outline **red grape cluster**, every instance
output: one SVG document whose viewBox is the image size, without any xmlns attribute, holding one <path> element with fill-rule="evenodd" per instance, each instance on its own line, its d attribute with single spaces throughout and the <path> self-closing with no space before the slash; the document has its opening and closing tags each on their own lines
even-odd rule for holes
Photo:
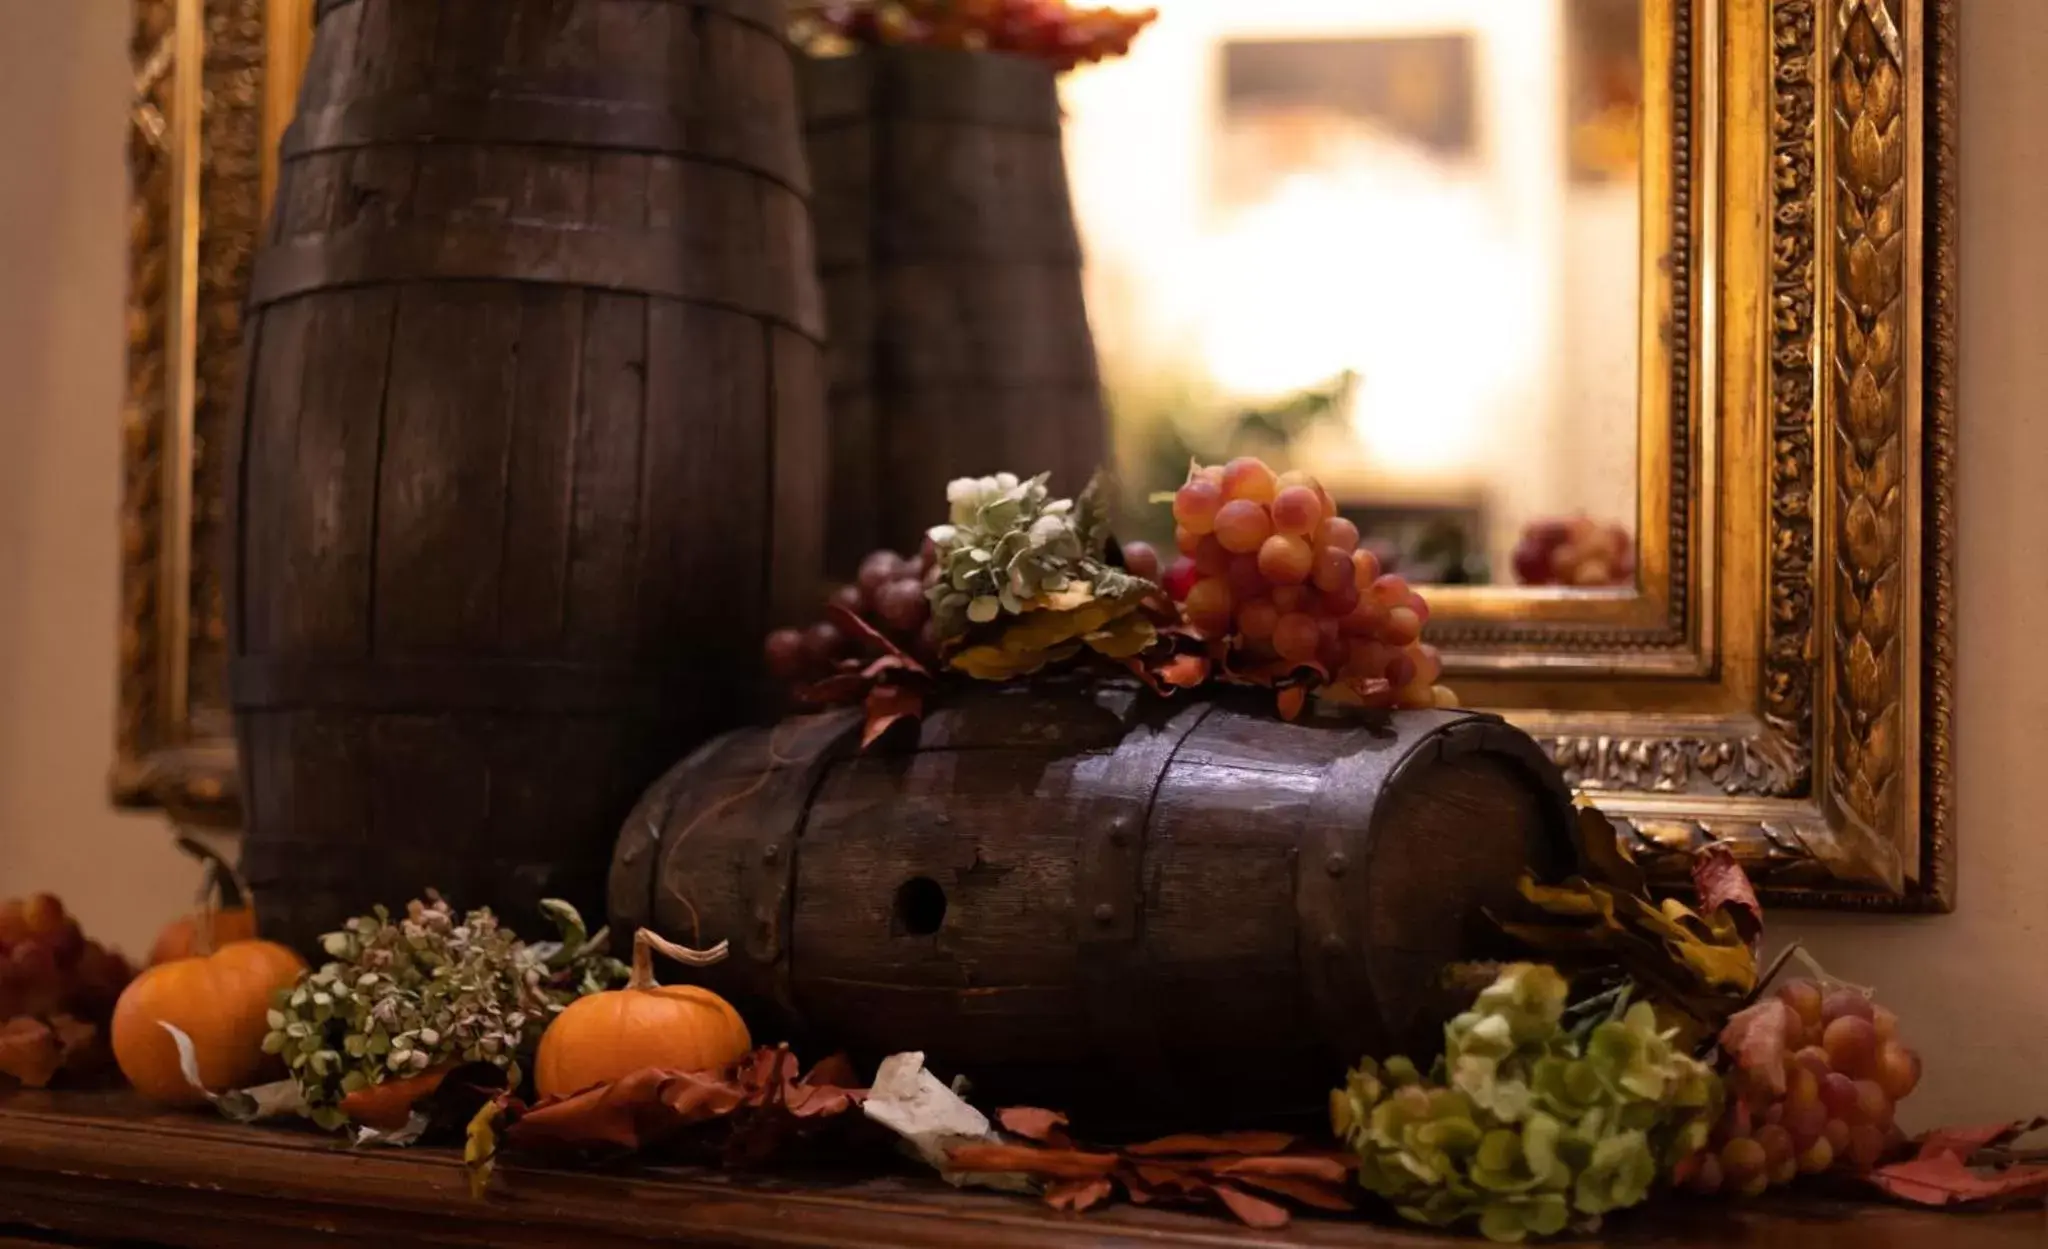
<svg viewBox="0 0 2048 1249">
<path fill-rule="evenodd" d="M 1211 638 L 1225 639 L 1242 663 L 1320 664 L 1336 684 L 1356 690 L 1369 705 L 1413 707 L 1456 706 L 1455 695 L 1436 683 L 1442 668 L 1436 649 L 1419 641 L 1430 611 L 1424 599 L 1396 574 L 1383 574 L 1377 556 L 1361 547 L 1357 525 L 1341 516 L 1321 484 L 1304 472 L 1278 474 L 1256 457 L 1240 457 L 1223 466 L 1195 467 L 1172 501 L 1180 556 L 1163 580 L 1188 625 Z"/>
<path fill-rule="evenodd" d="M 926 588 L 935 568 L 930 549 L 911 559 L 889 550 L 876 550 L 863 559 L 855 582 L 835 588 L 825 601 L 860 617 L 928 666 L 936 658 L 937 642 L 932 632 Z M 782 628 L 768 634 L 763 654 L 769 674 L 780 682 L 805 686 L 841 673 L 858 673 L 866 663 L 858 640 L 831 619 L 822 619 L 804 629 Z"/>
<path fill-rule="evenodd" d="M 1512 556 L 1515 577 L 1520 584 L 1595 587 L 1627 585 L 1635 574 L 1635 552 L 1629 532 L 1619 524 L 1595 521 L 1585 516 L 1534 522 L 1527 527 Z"/>
<path fill-rule="evenodd" d="M 903 44 L 1017 53 L 1044 60 L 1061 70 L 1126 54 L 1135 35 L 1156 17 L 1156 10 L 1122 11 L 1109 7 L 1077 8 L 1062 0 L 870 0 L 823 5 L 817 16 L 826 30 L 859 43 Z"/>
<path fill-rule="evenodd" d="M 58 899 L 47 893 L 0 903 L 0 1022 L 20 1016 L 48 1018 L 64 1015 L 104 1025 L 133 972 L 123 957 L 86 938 Z"/>
<path fill-rule="evenodd" d="M 1727 1111 L 1686 1181 L 1695 1191 L 1753 1196 L 1798 1176 L 1836 1169 L 1863 1171 L 1875 1166 L 1889 1147 L 1901 1138 L 1894 1119 L 1896 1105 L 1918 1086 L 1921 1060 L 1899 1037 L 1897 1017 L 1855 989 L 1803 979 L 1789 982 L 1777 990 L 1776 999 L 1789 1009 L 1784 1050 L 1790 1057 L 1769 1071 L 1765 1065 L 1742 1065 L 1741 1053 L 1726 1080 L 1730 1095 Z"/>
</svg>

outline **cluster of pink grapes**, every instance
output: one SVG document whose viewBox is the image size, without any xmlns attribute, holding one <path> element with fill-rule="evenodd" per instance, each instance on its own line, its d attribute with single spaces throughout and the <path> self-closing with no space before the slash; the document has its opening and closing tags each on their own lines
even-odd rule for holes
<svg viewBox="0 0 2048 1249">
<path fill-rule="evenodd" d="M 1754 1196 L 1801 1175 L 1839 1170 L 1866 1171 L 1902 1138 L 1894 1118 L 1897 1103 L 1915 1090 L 1921 1075 L 1921 1059 L 1899 1038 L 1897 1017 L 1854 988 L 1826 988 L 1814 980 L 1789 981 L 1776 992 L 1791 1014 L 1784 1060 L 1777 1071 L 1739 1065 L 1726 1076 L 1730 1104 L 1706 1151 L 1685 1180 L 1694 1191 Z"/>
<path fill-rule="evenodd" d="M 1518 584 L 1599 587 L 1628 585 L 1635 574 L 1635 549 L 1628 531 L 1617 524 L 1580 517 L 1541 520 L 1527 526 L 1511 557 Z"/>
<path fill-rule="evenodd" d="M 1108 7 L 1077 7 L 1064 0 L 846 0 L 814 7 L 816 19 L 827 29 L 858 43 L 901 44 L 1015 53 L 1046 61 L 1059 71 L 1126 54 L 1137 34 L 1158 15 L 1154 9 L 1126 11 Z"/>
<path fill-rule="evenodd" d="M 50 1017 L 63 1014 L 103 1023 L 133 972 L 123 957 L 84 937 L 77 923 L 57 898 L 46 893 L 0 903 L 0 1023 L 17 1016 Z"/>
<path fill-rule="evenodd" d="M 1258 457 L 1242 457 L 1220 466 L 1195 466 L 1172 500 L 1180 558 L 1165 573 L 1165 585 L 1191 628 L 1231 646 L 1233 667 L 1243 669 L 1267 665 L 1319 665 L 1332 688 L 1348 689 L 1369 705 L 1414 708 L 1456 705 L 1455 694 L 1437 683 L 1442 665 L 1436 649 L 1419 641 L 1430 611 L 1422 596 L 1397 574 L 1383 574 L 1377 556 L 1361 547 L 1358 527 L 1340 514 L 1318 480 L 1301 471 L 1277 474 Z"/>
</svg>

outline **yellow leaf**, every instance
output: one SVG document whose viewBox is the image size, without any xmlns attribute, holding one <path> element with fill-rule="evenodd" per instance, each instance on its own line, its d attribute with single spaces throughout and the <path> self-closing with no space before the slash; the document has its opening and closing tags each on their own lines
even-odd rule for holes
<svg viewBox="0 0 2048 1249">
<path fill-rule="evenodd" d="M 1070 611 L 1087 605 L 1095 601 L 1092 584 L 1086 581 L 1069 582 L 1067 588 L 1045 594 L 1026 602 L 1026 614 L 1041 611 L 1051 611 L 1055 612 Z"/>
<path fill-rule="evenodd" d="M 950 662 L 953 667 L 977 679 L 999 681 L 1015 679 L 1035 672 L 1047 665 L 1070 657 L 1078 652 L 1081 646 L 1077 643 L 1048 649 L 1017 651 L 993 645 L 982 645 L 968 648 L 955 655 Z"/>
<path fill-rule="evenodd" d="M 1157 640 L 1157 630 L 1150 620 L 1134 612 L 1116 619 L 1106 628 L 1086 635 L 1083 640 L 1095 651 L 1110 658 L 1122 659 L 1141 653 Z"/>
<path fill-rule="evenodd" d="M 1672 952 L 1698 974 L 1703 984 L 1710 988 L 1719 988 L 1746 995 L 1755 988 L 1757 970 L 1754 958 L 1745 945 L 1725 946 L 1691 939 L 1666 943 Z"/>
</svg>

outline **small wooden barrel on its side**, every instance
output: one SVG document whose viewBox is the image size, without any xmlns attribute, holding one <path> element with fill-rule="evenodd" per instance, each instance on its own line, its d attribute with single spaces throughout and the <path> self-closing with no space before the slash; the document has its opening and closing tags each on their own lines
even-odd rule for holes
<svg viewBox="0 0 2048 1249">
<path fill-rule="evenodd" d="M 972 691 L 928 716 L 914 752 L 857 754 L 858 714 L 819 715 L 717 738 L 652 788 L 621 834 L 611 882 L 614 925 L 650 924 L 677 939 L 731 940 L 735 957 L 701 975 L 765 1027 L 790 1027 L 873 1054 L 920 1049 L 945 1077 L 964 1072 L 989 1096 L 1203 1124 L 1312 1112 L 1362 1053 L 1433 1052 L 1452 999 L 1440 986 L 1446 964 L 1481 950 L 1490 929 L 1481 911 L 1511 900 L 1523 869 L 1551 870 L 1570 861 L 1571 798 L 1556 768 L 1532 739 L 1489 714 L 1446 710 L 1284 724 L 1263 703 L 1158 700 L 1128 689 Z"/>
<path fill-rule="evenodd" d="M 1022 56 L 916 48 L 878 48 L 841 58 L 799 59 L 806 132 L 814 179 L 820 270 L 829 316 L 828 371 L 833 448 L 831 561 L 845 571 L 877 544 L 912 551 L 943 506 L 945 483 L 956 476 L 1051 471 L 1056 492 L 1076 493 L 1106 457 L 1107 435 L 1095 350 L 1083 300 L 1080 251 L 1068 189 L 1054 74 L 1045 64 Z"/>
<path fill-rule="evenodd" d="M 543 896 L 599 903 L 615 825 L 652 778 L 692 743 L 738 720 L 765 628 L 811 615 L 822 570 L 824 463 L 821 327 L 793 73 L 775 0 L 322 0 L 300 112 L 284 139 L 278 201 L 253 272 L 234 557 L 232 693 L 238 722 L 249 836 L 245 864 L 269 934 L 306 950 L 346 916 L 438 886 L 458 906 L 493 905 L 524 932 Z"/>
</svg>

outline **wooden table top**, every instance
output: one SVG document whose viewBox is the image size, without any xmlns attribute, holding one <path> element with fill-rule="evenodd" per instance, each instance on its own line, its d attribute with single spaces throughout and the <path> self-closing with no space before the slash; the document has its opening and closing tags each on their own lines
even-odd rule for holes
<svg viewBox="0 0 2048 1249">
<path fill-rule="evenodd" d="M 472 1199 L 459 1158 L 445 1149 L 353 1149 L 310 1131 L 233 1125 L 202 1115 L 153 1112 L 124 1095 L 24 1093 L 0 1097 L 0 1248 L 113 1243 L 232 1249 L 308 1246 L 564 1246 L 598 1249 L 656 1244 L 868 1249 L 973 1245 L 980 1249 L 1249 1249 L 1266 1245 L 1402 1249 L 1487 1243 L 1358 1220 L 1302 1218 L 1278 1233 L 1254 1232 L 1218 1218 L 1116 1206 L 1084 1216 L 1059 1215 L 1027 1199 L 955 1191 L 938 1181 L 907 1177 L 824 1181 L 674 1169 L 597 1173 L 502 1167 L 487 1201 Z M 2048 1246 L 2048 1210 L 1969 1216 L 1808 1199 L 1732 1205 L 1683 1199 L 1612 1219 L 1598 1243 L 1685 1249 L 1830 1249 L 1998 1249 Z"/>
</svg>

